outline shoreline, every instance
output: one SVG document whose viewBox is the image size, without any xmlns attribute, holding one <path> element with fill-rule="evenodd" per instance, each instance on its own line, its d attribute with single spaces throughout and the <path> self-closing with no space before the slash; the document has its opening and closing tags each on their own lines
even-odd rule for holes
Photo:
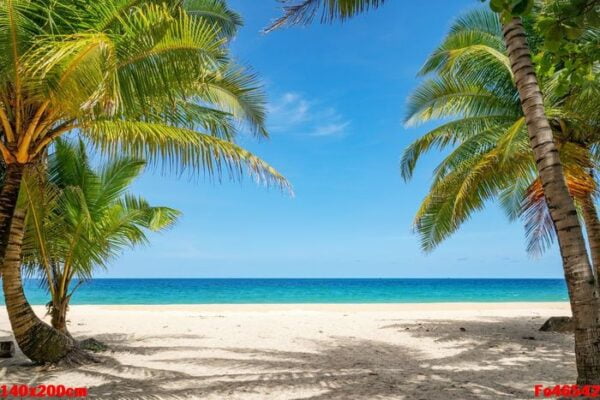
<svg viewBox="0 0 600 400">
<path fill-rule="evenodd" d="M 121 315 L 131 318 L 166 318 L 175 317 L 188 318 L 193 317 L 210 318 L 230 316 L 236 318 L 277 316 L 304 319 L 319 319 L 327 316 L 338 317 L 371 315 L 381 318 L 389 317 L 416 320 L 438 320 L 447 319 L 468 320 L 480 318 L 517 318 L 526 316 L 544 318 L 555 316 L 571 316 L 570 304 L 566 302 L 482 302 L 478 303 L 369 303 L 317 304 L 307 303 L 285 304 L 201 304 L 141 305 L 70 305 L 69 318 L 73 328 L 80 322 L 88 322 L 88 317 L 97 315 L 109 319 L 117 318 L 115 325 L 121 325 L 116 316 Z M 49 322 L 45 306 L 36 305 L 33 309 L 39 317 Z M 5 305 L 0 310 L 0 324 L 7 319 Z M 129 332 L 135 332 L 134 326 Z"/>
<path fill-rule="evenodd" d="M 500 310 L 550 310 L 557 309 L 570 311 L 569 302 L 562 301 L 554 302 L 443 302 L 421 303 L 226 303 L 204 304 L 103 304 L 71 305 L 72 308 L 88 308 L 109 310 L 154 311 L 190 311 L 195 312 L 208 311 L 291 311 L 295 310 L 312 311 L 362 311 L 369 312 L 378 311 L 387 312 L 434 311 L 442 310 L 449 311 Z M 34 305 L 34 309 L 46 306 Z"/>
<path fill-rule="evenodd" d="M 381 313 L 401 314 L 413 318 L 439 318 L 446 314 L 456 316 L 511 316 L 528 315 L 571 316 L 570 302 L 559 301 L 557 302 L 447 302 L 425 303 L 260 303 L 248 304 L 244 303 L 236 304 L 225 303 L 219 304 L 104 304 L 70 305 L 70 315 L 74 316 L 89 313 L 107 313 L 116 312 L 139 313 L 198 313 L 202 314 L 229 313 L 237 314 L 252 313 Z M 31 305 L 34 310 L 41 318 L 45 319 L 46 305 Z M 0 322 L 2 316 L 6 316 L 6 305 L 0 305 Z"/>
</svg>

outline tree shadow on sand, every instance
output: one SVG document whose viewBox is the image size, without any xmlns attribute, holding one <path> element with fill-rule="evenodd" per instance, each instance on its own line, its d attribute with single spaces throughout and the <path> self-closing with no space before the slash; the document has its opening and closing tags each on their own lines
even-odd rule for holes
<svg viewBox="0 0 600 400">
<path fill-rule="evenodd" d="M 309 351 L 284 351 L 264 349 L 221 347 L 202 347 L 202 336 L 186 335 L 180 339 L 183 346 L 148 346 L 125 335 L 106 335 L 102 338 L 113 348 L 114 353 L 104 353 L 104 364 L 78 368 L 76 372 L 100 384 L 90 387 L 89 399 L 139 400 L 156 399 L 349 399 L 445 399 L 527 399 L 533 397 L 533 384 L 550 384 L 574 382 L 575 376 L 572 338 L 568 335 L 537 332 L 538 324 L 530 319 L 510 319 L 513 329 L 506 333 L 503 319 L 495 318 L 484 322 L 463 322 L 459 325 L 464 331 L 457 328 L 456 321 L 428 321 L 420 324 L 403 321 L 385 321 L 382 331 L 396 330 L 399 343 L 408 338 L 419 345 L 409 347 L 393 343 L 349 337 L 335 337 L 307 343 Z M 10 367 L 4 380 L 17 383 L 32 366 Z M 56 371 L 46 371 L 43 381 L 56 380 Z"/>
</svg>

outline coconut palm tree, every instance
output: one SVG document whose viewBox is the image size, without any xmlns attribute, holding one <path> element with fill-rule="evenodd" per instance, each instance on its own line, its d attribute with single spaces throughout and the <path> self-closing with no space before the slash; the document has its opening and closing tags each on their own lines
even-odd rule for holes
<svg viewBox="0 0 600 400">
<path fill-rule="evenodd" d="M 25 355 L 37 362 L 55 362 L 65 358 L 75 360 L 79 358 L 76 344 L 68 336 L 60 334 L 37 318 L 23 296 L 17 259 L 21 256 L 19 222 L 11 227 L 23 177 L 27 169 L 41 162 L 51 144 L 58 138 L 70 132 L 80 136 L 100 152 L 111 154 L 126 153 L 154 164 L 160 161 L 166 169 L 201 171 L 210 176 L 220 176 L 225 173 L 238 178 L 245 170 L 260 181 L 286 187 L 285 179 L 270 166 L 234 143 L 237 131 L 247 129 L 260 138 L 265 136 L 263 95 L 254 75 L 234 64 L 228 54 L 227 45 L 239 22 L 239 18 L 229 11 L 222 0 L 110 0 L 94 2 L 82 0 L 8 0 L 0 3 L 0 48 L 4 56 L 0 60 L 0 153 L 5 170 L 4 182 L 0 194 L 0 260 L 4 260 L 2 271 L 5 298 L 17 342 Z M 16 236 L 10 239 L 11 228 Z"/>
<path fill-rule="evenodd" d="M 500 14 L 503 27 L 503 35 L 515 83 L 520 99 L 528 131 L 530 144 L 547 205 L 556 230 L 566 280 L 570 295 L 571 306 L 575 327 L 575 349 L 579 384 L 600 384 L 600 311 L 599 293 L 593 271 L 589 261 L 584 237 L 573 200 L 570 196 L 565 179 L 565 175 L 550 123 L 545 111 L 543 97 L 541 92 L 521 16 L 533 7 L 534 0 L 523 0 L 516 2 L 509 2 L 502 0 L 491 0 L 492 9 Z"/>
<path fill-rule="evenodd" d="M 483 10 L 475 10 L 458 19 L 443 42 L 426 61 L 419 75 L 436 74 L 415 90 L 409 101 L 407 122 L 411 124 L 440 120 L 447 121 L 425 134 L 406 149 L 402 162 L 402 173 L 405 179 L 410 179 L 418 159 L 424 152 L 434 148 L 453 148 L 451 152 L 436 170 L 432 187 L 416 218 L 416 227 L 421 235 L 423 248 L 428 252 L 457 229 L 463 221 L 492 197 L 499 197 L 511 218 L 522 217 L 527 228 L 528 250 L 534 253 L 541 253 L 555 236 L 528 144 L 527 132 L 504 46 L 500 21 L 494 12 Z M 600 122 L 581 113 L 581 95 L 593 87 L 600 89 L 600 80 L 587 81 L 587 87 L 572 91 L 567 95 L 557 95 L 556 75 L 544 80 L 546 105 L 565 171 L 570 192 L 580 210 L 588 233 L 594 265 L 598 268 L 598 239 L 594 234 L 598 219 L 594 203 L 596 184 L 592 172 L 598 162 L 595 150 L 600 139 Z"/>
<path fill-rule="evenodd" d="M 534 0 L 490 0 L 491 9 L 500 15 L 503 29 L 503 38 L 510 67 L 519 97 L 529 138 L 529 146 L 533 154 L 535 165 L 558 240 L 575 323 L 575 347 L 579 383 L 600 383 L 600 349 L 597 345 L 600 341 L 600 307 L 594 274 L 588 258 L 585 240 L 574 202 L 570 195 L 565 179 L 565 175 L 549 120 L 545 112 L 543 100 L 521 16 L 529 14 L 534 4 Z M 284 10 L 283 16 L 269 27 L 267 31 L 290 24 L 306 23 L 312 21 L 320 12 L 323 21 L 348 18 L 369 8 L 381 5 L 384 1 L 372 0 L 290 0 Z M 555 0 L 547 0 L 550 5 Z"/>
<path fill-rule="evenodd" d="M 82 140 L 74 143 L 59 139 L 54 142 L 47 164 L 27 176 L 22 185 L 21 202 L 26 214 L 23 254 L 24 263 L 30 276 L 39 277 L 51 296 L 48 306 L 53 328 L 68 335 L 66 316 L 69 303 L 76 289 L 84 282 L 91 279 L 96 268 L 104 268 L 125 249 L 147 243 L 146 231 L 158 232 L 172 226 L 179 215 L 178 211 L 165 207 L 151 207 L 145 199 L 131 195 L 127 190 L 131 184 L 141 173 L 145 165 L 145 161 L 129 157 L 117 157 L 97 168 L 92 166 Z M 76 277 L 78 281 L 74 288 L 70 286 Z"/>
</svg>

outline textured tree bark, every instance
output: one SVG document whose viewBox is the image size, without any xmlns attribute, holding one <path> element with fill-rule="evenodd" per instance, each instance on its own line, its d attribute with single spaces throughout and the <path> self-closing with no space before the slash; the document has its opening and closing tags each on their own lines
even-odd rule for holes
<svg viewBox="0 0 600 400">
<path fill-rule="evenodd" d="M 50 313 L 51 315 L 51 324 L 53 328 L 66 335 L 72 337 L 67 328 L 67 315 L 68 303 L 65 299 L 61 303 L 53 305 Z"/>
<path fill-rule="evenodd" d="M 6 167 L 5 177 L 3 185 L 0 191 L 0 266 L 5 255 L 10 233 L 12 219 L 17 203 L 20 188 L 25 168 L 25 165 L 19 164 L 8 164 Z"/>
<path fill-rule="evenodd" d="M 72 338 L 57 331 L 39 319 L 33 311 L 26 299 L 23 290 L 21 278 L 21 267 L 22 245 L 24 233 L 24 212 L 16 211 L 12 219 L 12 224 L 3 265 L 3 277 L 2 281 L 6 306 L 14 336 L 17 343 L 25 355 L 33 361 L 39 363 L 56 363 L 77 364 L 93 359 L 88 354 L 79 349 L 76 343 Z"/>
<path fill-rule="evenodd" d="M 591 195 L 589 198 L 581 206 L 583 217 L 585 224 L 591 256 L 593 266 L 597 282 L 600 278 L 600 222 L 595 204 Z"/>
<path fill-rule="evenodd" d="M 531 145 L 547 203 L 556 229 L 575 325 L 575 349 L 579 384 L 600 384 L 600 309 L 594 275 L 589 262 L 585 241 L 574 204 L 567 187 L 562 167 L 549 122 L 545 114 L 542 95 L 539 87 L 523 25 L 520 18 L 514 18 L 509 22 L 504 24 L 503 31 L 504 37 L 527 125 Z"/>
</svg>

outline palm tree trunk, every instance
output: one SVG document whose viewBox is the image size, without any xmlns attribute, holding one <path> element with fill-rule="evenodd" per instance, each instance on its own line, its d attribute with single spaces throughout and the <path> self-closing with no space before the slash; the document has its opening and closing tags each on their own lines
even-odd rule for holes
<svg viewBox="0 0 600 400">
<path fill-rule="evenodd" d="M 14 215 L 3 265 L 3 277 L 2 281 L 6 306 L 14 336 L 22 352 L 34 362 L 43 363 L 56 363 L 64 361 L 68 364 L 86 362 L 91 357 L 81 351 L 74 340 L 49 326 L 38 318 L 27 301 L 24 294 L 21 277 L 21 266 L 22 244 L 24 233 L 24 212 L 16 211 Z"/>
<path fill-rule="evenodd" d="M 595 273 L 596 279 L 600 280 L 600 222 L 596 208 L 592 196 L 589 196 L 587 200 L 581 204 L 581 208 L 586 229 L 592 262 Z"/>
<path fill-rule="evenodd" d="M 503 30 L 504 38 L 528 128 L 529 136 L 538 171 L 544 190 L 545 197 L 556 229 L 575 325 L 575 349 L 579 384 L 600 384 L 600 309 L 594 276 L 589 261 L 583 233 L 573 201 L 569 194 L 551 128 L 545 113 L 542 95 L 539 87 L 521 18 L 514 18 L 509 22 L 504 24 Z"/>
<path fill-rule="evenodd" d="M 63 300 L 52 305 L 51 313 L 51 324 L 53 328 L 66 335 L 72 337 L 67 328 L 66 319 L 68 304 L 68 300 Z"/>
<path fill-rule="evenodd" d="M 19 194 L 21 183 L 26 165 L 14 163 L 6 165 L 5 179 L 0 194 L 0 266 L 5 255 L 8 243 L 13 215 L 15 210 Z"/>
</svg>

